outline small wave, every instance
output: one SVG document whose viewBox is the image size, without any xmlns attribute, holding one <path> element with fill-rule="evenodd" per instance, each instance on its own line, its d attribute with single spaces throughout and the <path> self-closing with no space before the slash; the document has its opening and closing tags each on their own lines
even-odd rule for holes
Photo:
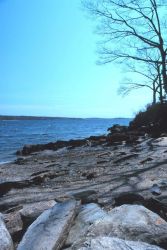
<svg viewBox="0 0 167 250">
<path fill-rule="evenodd" d="M 7 164 L 8 163 L 12 163 L 14 161 L 11 160 L 9 161 L 0 161 L 0 165 Z"/>
</svg>

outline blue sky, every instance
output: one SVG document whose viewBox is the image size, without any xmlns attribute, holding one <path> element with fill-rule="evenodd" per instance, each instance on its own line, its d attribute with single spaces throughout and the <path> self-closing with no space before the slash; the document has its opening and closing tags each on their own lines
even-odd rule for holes
<svg viewBox="0 0 167 250">
<path fill-rule="evenodd" d="M 144 89 L 135 92 L 124 98 L 120 97 L 117 93 L 119 83 L 123 77 L 124 73 L 120 68 L 118 64 L 110 64 L 101 66 L 95 65 L 98 58 L 96 51 L 96 43 L 101 39 L 94 32 L 96 25 L 81 8 L 80 0 L 0 0 L 0 108 L 0 114 L 13 115 L 32 115 L 72 117 L 102 117 L 106 118 L 117 117 L 132 117 L 137 111 L 145 106 L 151 99 L 151 92 Z"/>
</svg>

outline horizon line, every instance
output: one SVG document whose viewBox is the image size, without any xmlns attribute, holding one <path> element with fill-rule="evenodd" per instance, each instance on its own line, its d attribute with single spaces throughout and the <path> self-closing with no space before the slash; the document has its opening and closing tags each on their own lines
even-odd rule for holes
<svg viewBox="0 0 167 250">
<path fill-rule="evenodd" d="M 57 116 L 49 116 L 33 115 L 0 115 L 0 118 L 4 117 L 7 118 L 16 118 L 14 117 L 19 118 L 44 118 L 48 119 L 49 118 L 54 119 L 58 118 L 56 119 L 133 119 L 133 117 L 73 117 Z"/>
</svg>

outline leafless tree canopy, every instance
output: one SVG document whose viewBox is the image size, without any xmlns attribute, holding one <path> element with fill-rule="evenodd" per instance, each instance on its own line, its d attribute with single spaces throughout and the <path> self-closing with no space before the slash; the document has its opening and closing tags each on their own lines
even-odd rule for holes
<svg viewBox="0 0 167 250">
<path fill-rule="evenodd" d="M 83 3 L 87 10 L 89 10 L 93 16 L 97 18 L 98 22 L 97 32 L 102 36 L 102 40 L 100 44 L 99 53 L 99 59 L 100 63 L 109 63 L 115 61 L 126 63 L 127 61 L 136 61 L 140 63 L 145 63 L 149 65 L 148 68 L 152 65 L 152 67 L 159 67 L 162 84 L 165 93 L 167 93 L 167 79 L 166 64 L 167 44 L 166 33 L 167 24 L 165 15 L 167 14 L 167 8 L 164 1 L 160 0 L 83 0 Z M 146 75 L 149 72 L 145 72 Z"/>
</svg>

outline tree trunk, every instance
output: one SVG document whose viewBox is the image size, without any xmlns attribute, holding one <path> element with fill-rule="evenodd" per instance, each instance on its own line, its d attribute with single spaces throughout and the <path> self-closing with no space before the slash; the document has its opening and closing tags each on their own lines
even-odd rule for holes
<svg viewBox="0 0 167 250">
<path fill-rule="evenodd" d="M 160 103 L 163 104 L 163 91 L 162 84 L 161 75 L 159 75 L 159 84 L 160 92 L 159 93 L 160 95 L 159 100 L 160 98 Z"/>
<path fill-rule="evenodd" d="M 162 70 L 163 84 L 166 95 L 167 93 L 167 74 L 166 69 L 167 71 L 166 66 L 166 52 L 165 51 L 161 51 L 162 65 Z"/>
<path fill-rule="evenodd" d="M 156 91 L 155 82 L 153 82 L 153 105 L 156 104 Z"/>
</svg>

